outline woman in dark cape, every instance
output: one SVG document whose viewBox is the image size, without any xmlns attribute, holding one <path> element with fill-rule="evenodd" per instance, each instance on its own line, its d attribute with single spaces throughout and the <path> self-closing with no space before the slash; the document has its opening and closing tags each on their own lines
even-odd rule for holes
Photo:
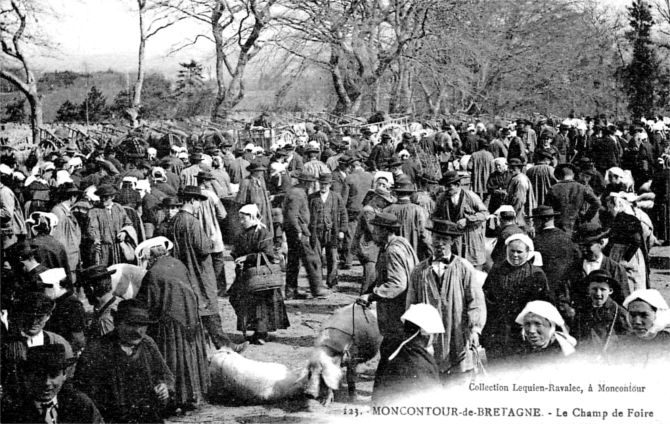
<svg viewBox="0 0 670 424">
<path fill-rule="evenodd" d="M 174 401 L 176 406 L 185 407 L 194 406 L 202 402 L 210 384 L 209 370 L 204 339 L 204 333 L 198 310 L 198 298 L 188 282 L 188 271 L 182 262 L 168 255 L 172 243 L 164 237 L 155 237 L 139 245 L 136 252 L 139 259 L 148 259 L 147 272 L 144 277 L 136 298 L 147 303 L 152 317 L 159 322 L 148 327 L 147 334 L 154 339 L 162 356 L 175 377 L 175 386 Z"/>
<path fill-rule="evenodd" d="M 261 258 L 261 265 L 265 264 L 266 257 L 269 265 L 278 263 L 278 258 L 273 248 L 273 239 L 270 232 L 261 221 L 260 213 L 256 205 L 252 204 L 241 207 L 239 214 L 242 229 L 231 251 L 231 256 L 235 259 L 236 267 L 236 276 L 235 281 L 228 291 L 231 303 L 237 315 L 237 330 L 242 332 L 245 337 L 247 331 L 251 330 L 255 332 L 249 341 L 253 343 L 263 345 L 268 341 L 268 333 L 281 329 L 286 329 L 290 326 L 283 297 L 279 288 L 250 292 L 244 270 L 257 266 L 257 256 L 264 254 Z"/>
</svg>

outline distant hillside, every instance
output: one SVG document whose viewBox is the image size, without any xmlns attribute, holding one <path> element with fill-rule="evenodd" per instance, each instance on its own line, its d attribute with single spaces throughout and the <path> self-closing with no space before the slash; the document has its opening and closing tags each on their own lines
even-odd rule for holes
<svg viewBox="0 0 670 424">
<path fill-rule="evenodd" d="M 267 70 L 251 68 L 246 83 L 246 96 L 235 110 L 254 113 L 267 110 L 299 110 L 320 111 L 333 109 L 335 103 L 335 99 L 329 74 L 319 69 L 309 69 L 298 79 L 291 81 L 283 77 L 274 77 Z M 39 76 L 39 89 L 43 96 L 43 118 L 45 123 L 52 123 L 55 119 L 57 110 L 67 100 L 78 106 L 82 103 L 91 87 L 95 86 L 106 98 L 106 105 L 111 105 L 116 95 L 134 83 L 134 75 L 129 75 L 129 81 L 125 73 L 111 70 L 86 74 L 69 71 L 58 71 L 45 73 Z M 10 84 L 5 83 L 0 86 L 0 105 L 4 105 L 16 98 L 23 98 L 20 92 L 14 90 Z M 0 107 L 0 119 L 4 116 L 5 109 Z M 213 91 L 215 86 L 214 81 L 209 81 Z M 168 80 L 174 81 L 174 76 L 166 76 Z"/>
</svg>

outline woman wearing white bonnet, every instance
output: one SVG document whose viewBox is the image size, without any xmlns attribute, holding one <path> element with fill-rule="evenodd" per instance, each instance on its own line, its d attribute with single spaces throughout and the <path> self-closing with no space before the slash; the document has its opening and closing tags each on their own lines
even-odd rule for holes
<svg viewBox="0 0 670 424">
<path fill-rule="evenodd" d="M 401 317 L 404 327 L 405 340 L 389 358 L 381 358 L 379 365 L 376 372 L 372 398 L 373 403 L 386 405 L 415 396 L 425 396 L 441 389 L 438 366 L 433 356 L 433 335 L 445 332 L 444 325 L 437 309 L 429 304 L 421 303 L 411 305 Z"/>
<path fill-rule="evenodd" d="M 516 317 L 515 322 L 522 326 L 522 335 L 524 342 L 521 355 L 530 355 L 540 358 L 547 359 L 554 358 L 558 359 L 562 357 L 569 356 L 575 352 L 576 340 L 568 334 L 563 318 L 558 311 L 551 303 L 543 301 L 530 301 L 524 308 L 520 314 Z"/>
<path fill-rule="evenodd" d="M 494 360 L 518 353 L 518 349 L 522 344 L 521 329 L 515 319 L 518 313 L 529 302 L 539 300 L 555 303 L 553 293 L 549 286 L 546 276 L 541 268 L 542 262 L 540 252 L 535 252 L 532 240 L 526 234 L 513 234 L 506 239 L 506 259 L 494 264 L 484 284 L 483 290 L 485 295 L 488 315 L 487 324 L 482 333 L 482 344 L 487 350 L 487 358 Z"/>
<path fill-rule="evenodd" d="M 268 229 L 261 221 L 261 214 L 257 205 L 253 204 L 248 204 L 239 209 L 239 218 L 242 229 L 236 238 L 230 254 L 234 258 L 236 266 L 235 273 L 235 280 L 229 289 L 230 302 L 237 316 L 237 330 L 241 332 L 246 339 L 247 330 L 255 332 L 248 340 L 254 344 L 263 345 L 269 340 L 269 333 L 277 330 L 289 328 L 290 324 L 280 288 L 271 288 L 258 291 L 251 291 L 247 280 L 248 274 L 244 271 L 257 266 L 259 258 L 261 264 L 272 268 L 275 272 L 279 272 L 278 265 L 279 259 L 275 251 L 272 236 Z"/>
<path fill-rule="evenodd" d="M 628 310 L 633 331 L 636 337 L 636 343 L 641 343 L 645 342 L 663 345 L 667 349 L 670 345 L 670 308 L 660 292 L 654 289 L 642 289 L 633 292 L 624 301 L 623 306 Z"/>
</svg>

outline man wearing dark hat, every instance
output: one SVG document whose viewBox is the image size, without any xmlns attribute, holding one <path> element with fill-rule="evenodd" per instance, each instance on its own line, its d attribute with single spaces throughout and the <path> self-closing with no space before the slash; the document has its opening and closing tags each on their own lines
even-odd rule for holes
<svg viewBox="0 0 670 424">
<path fill-rule="evenodd" d="M 618 282 L 621 290 L 613 294 L 613 301 L 621 304 L 630 293 L 627 274 L 624 266 L 605 255 L 603 251 L 608 242 L 609 230 L 605 230 L 597 224 L 588 223 L 578 227 L 572 237 L 574 243 L 578 245 L 581 252 L 581 259 L 577 260 L 572 263 L 569 279 L 569 286 L 571 294 L 571 303 L 578 306 L 580 302 L 588 302 L 588 295 L 587 288 L 584 282 L 584 278 L 594 271 L 599 270 L 605 271 Z"/>
<path fill-rule="evenodd" d="M 298 278 L 301 260 L 306 271 L 311 292 L 314 297 L 325 297 L 328 293 L 322 282 L 320 253 L 315 250 L 310 224 L 311 220 L 308 194 L 312 189 L 317 180 L 314 176 L 300 172 L 294 173 L 297 184 L 287 190 L 282 209 L 284 220 L 284 231 L 286 235 L 288 250 L 288 257 L 286 273 L 286 291 L 285 295 L 286 299 L 295 298 L 304 299 L 308 296 L 298 290 Z"/>
<path fill-rule="evenodd" d="M 348 197 L 349 187 L 345 183 L 346 178 L 350 171 L 352 162 L 352 158 L 347 155 L 342 155 L 338 160 L 335 168 L 332 173 L 333 182 L 332 185 L 332 190 L 340 195 L 345 203 L 346 203 Z"/>
<path fill-rule="evenodd" d="M 248 177 L 250 173 L 248 169 L 250 162 L 244 158 L 244 149 L 240 147 L 240 148 L 235 149 L 234 153 L 235 159 L 226 166 L 226 170 L 230 177 L 230 181 L 234 192 L 237 192 L 239 185 L 244 179 Z"/>
<path fill-rule="evenodd" d="M 385 208 L 383 212 L 396 216 L 400 225 L 399 235 L 407 240 L 416 254 L 420 261 L 431 255 L 431 245 L 430 234 L 426 232 L 426 226 L 429 221 L 428 212 L 420 206 L 412 203 L 410 197 L 415 191 L 414 184 L 406 177 L 403 179 L 397 180 L 393 191 L 398 199 L 395 203 Z"/>
<path fill-rule="evenodd" d="M 628 311 L 613 300 L 612 295 L 621 290 L 618 281 L 610 276 L 609 272 L 602 270 L 595 270 L 584 279 L 584 285 L 588 287 L 588 301 L 580 302 L 579 306 L 576 311 L 575 324 L 571 333 L 578 341 L 580 346 L 580 351 L 591 353 L 597 355 L 605 354 L 609 350 L 615 348 L 620 337 L 629 335 L 633 332 L 629 319 Z"/>
<path fill-rule="evenodd" d="M 202 153 L 193 152 L 189 156 L 189 161 L 192 165 L 182 170 L 180 174 L 180 186 L 184 187 L 188 185 L 197 185 L 197 175 L 202 171 L 208 171 L 210 170 L 209 166 L 202 164 L 203 157 Z"/>
<path fill-rule="evenodd" d="M 510 142 L 510 130 L 506 127 L 499 130 L 499 136 L 493 139 L 489 145 L 489 151 L 493 154 L 494 159 L 499 158 L 507 158 L 508 153 L 508 149 Z"/>
<path fill-rule="evenodd" d="M 545 150 L 540 150 L 536 155 L 534 166 L 527 170 L 526 174 L 531 183 L 534 193 L 538 205 L 544 205 L 548 194 L 552 187 L 557 181 L 554 175 L 554 169 L 551 165 L 552 157 L 550 153 Z"/>
<path fill-rule="evenodd" d="M 38 261 L 38 246 L 31 246 L 28 241 L 24 240 L 16 244 L 13 244 L 5 253 L 5 257 L 12 269 L 14 275 L 18 280 L 15 288 L 18 294 L 28 291 L 33 291 L 38 290 L 38 284 L 42 282 L 38 275 L 49 269 Z M 3 274 L 3 279 L 7 278 L 7 282 L 9 283 L 10 278 Z"/>
<path fill-rule="evenodd" d="M 248 169 L 250 173 L 249 177 L 245 178 L 240 184 L 239 191 L 237 194 L 236 201 L 240 206 L 251 204 L 257 204 L 261 216 L 261 221 L 267 228 L 270 234 L 274 236 L 273 220 L 272 215 L 272 208 L 268 192 L 265 181 L 264 174 L 267 168 L 256 162 L 254 162 L 249 165 Z"/>
<path fill-rule="evenodd" d="M 303 167 L 303 157 L 295 151 L 295 147 L 291 144 L 286 144 L 283 149 L 287 152 L 286 162 L 287 166 L 287 170 L 290 172 L 297 171 L 302 171 Z"/>
<path fill-rule="evenodd" d="M 26 360 L 20 365 L 21 387 L 18 394 L 6 396 L 2 401 L 2 413 L 3 423 L 103 423 L 103 419 L 93 401 L 86 395 L 66 383 L 67 377 L 67 370 L 76 360 L 71 357 L 67 357 L 65 349 L 61 344 L 49 344 L 28 349 Z"/>
<path fill-rule="evenodd" d="M 331 173 L 330 168 L 324 163 L 318 159 L 319 153 L 319 149 L 316 147 L 311 145 L 306 148 L 305 153 L 306 157 L 303 166 L 303 173 L 309 174 L 314 176 L 318 180 L 322 174 L 327 174 Z M 317 188 L 318 190 L 318 183 Z"/>
<path fill-rule="evenodd" d="M 351 254 L 356 255 L 363 268 L 364 282 L 359 293 L 364 294 L 373 286 L 376 279 L 376 263 L 378 259 L 380 247 L 376 243 L 374 237 L 374 228 L 370 223 L 378 213 L 396 201 L 389 191 L 382 188 L 368 191 L 362 203 L 363 207 L 359 214 L 355 232 L 352 241 Z"/>
<path fill-rule="evenodd" d="M 68 263 L 71 270 L 76 270 L 80 260 L 81 229 L 77 220 L 71 211 L 72 207 L 77 201 L 82 192 L 70 183 L 64 183 L 56 190 L 56 198 L 60 201 L 57 205 L 53 207 L 51 211 L 58 219 L 58 224 L 52 230 L 51 235 L 62 243 L 66 251 L 68 259 Z"/>
<path fill-rule="evenodd" d="M 337 252 L 338 244 L 344 240 L 344 231 L 348 230 L 348 219 L 344 201 L 340 195 L 330 190 L 333 179 L 331 174 L 322 174 L 319 179 L 320 187 L 319 191 L 309 195 L 309 206 L 310 218 L 309 231 L 313 239 L 312 243 L 317 254 L 321 255 L 322 249 L 325 248 L 326 252 L 327 277 L 326 283 L 329 288 L 335 288 L 338 283 L 338 271 Z"/>
<path fill-rule="evenodd" d="M 368 163 L 372 171 L 383 170 L 389 159 L 393 158 L 394 151 L 391 140 L 391 136 L 387 133 L 383 133 L 378 144 L 373 147 L 368 160 Z"/>
<path fill-rule="evenodd" d="M 211 242 L 204 230 L 201 223 L 195 216 L 202 203 L 208 199 L 207 195 L 203 194 L 198 186 L 186 186 L 182 193 L 183 205 L 180 211 L 169 221 L 166 237 L 174 243 L 174 251 L 173 256 L 182 262 L 188 270 L 188 282 L 198 297 L 199 312 L 204 326 L 217 350 L 225 345 L 240 352 L 247 346 L 241 345 L 235 345 L 223 331 L 221 318 L 218 307 L 217 283 L 211 256 Z"/>
<path fill-rule="evenodd" d="M 90 210 L 88 214 L 88 218 L 87 233 L 93 244 L 93 249 L 92 256 L 84 265 L 100 264 L 105 266 L 109 266 L 115 264 L 125 262 L 121 251 L 120 242 L 125 240 L 125 227 L 132 227 L 132 223 L 121 205 L 113 202 L 113 199 L 117 192 L 115 188 L 111 186 L 102 186 L 95 191 L 96 196 L 100 197 L 100 203 Z"/>
<path fill-rule="evenodd" d="M 592 160 L 587 157 L 584 157 L 579 160 L 579 180 L 582 184 L 587 185 L 592 189 L 594 194 L 599 197 L 603 194 L 606 185 L 603 175 L 595 169 Z"/>
<path fill-rule="evenodd" d="M 94 342 L 85 350 L 78 363 L 74 381 L 76 387 L 91 398 L 97 405 L 105 421 L 111 422 L 163 423 L 162 411 L 174 390 L 175 379 L 161 355 L 155 341 L 145 334 L 149 325 L 156 322 L 151 318 L 145 303 L 135 299 L 123 300 L 114 314 L 115 329 Z"/>
<path fill-rule="evenodd" d="M 372 143 L 370 139 L 372 133 L 369 127 L 364 127 L 360 129 L 361 136 L 355 146 L 355 151 L 358 152 L 364 151 L 368 154 L 370 154 L 372 150 Z"/>
<path fill-rule="evenodd" d="M 537 134 L 532 127 L 532 123 L 528 120 L 524 119 L 517 120 L 517 131 L 524 135 L 521 137 L 524 141 L 527 148 L 528 156 L 532 158 L 537 146 Z"/>
<path fill-rule="evenodd" d="M 202 194 L 206 195 L 207 199 L 201 202 L 201 207 L 196 211 L 195 216 L 200 222 L 207 237 L 212 243 L 210 251 L 216 279 L 218 293 L 221 297 L 226 295 L 227 287 L 224 264 L 224 246 L 221 228 L 221 223 L 226 219 L 227 213 L 219 197 L 214 191 L 212 184 L 214 177 L 210 172 L 201 171 L 197 176 L 198 185 L 201 190 Z"/>
<path fill-rule="evenodd" d="M 373 176 L 363 168 L 359 156 L 351 159 L 348 169 L 349 170 L 344 182 L 346 187 L 347 198 L 342 197 L 345 201 L 348 218 L 348 230 L 345 234 L 345 238 L 343 243 L 342 254 L 340 258 L 342 262 L 341 269 L 350 269 L 353 261 L 353 255 L 351 252 L 352 243 L 355 236 L 360 214 L 363 208 L 363 201 L 369 189 L 372 185 Z"/>
<path fill-rule="evenodd" d="M 546 156 L 548 154 L 550 157 L 550 163 L 553 167 L 558 164 L 558 159 L 560 154 L 557 148 L 553 144 L 553 139 L 550 132 L 544 132 L 540 138 L 540 144 L 536 150 L 533 157 L 533 161 L 535 162 L 539 161 L 542 156 Z"/>
<path fill-rule="evenodd" d="M 334 142 L 330 144 L 333 151 L 333 154 L 329 156 L 325 159 L 322 156 L 322 159 L 326 164 L 332 173 L 336 170 L 339 165 L 339 160 L 344 154 L 347 149 L 347 145 Z"/>
<path fill-rule="evenodd" d="M 554 297 L 560 301 L 564 301 L 568 298 L 567 281 L 570 275 L 572 264 L 580 258 L 580 252 L 577 246 L 572 242 L 569 234 L 557 228 L 554 224 L 556 218 L 560 217 L 560 213 L 554 211 L 553 207 L 544 205 L 532 210 L 532 214 L 529 218 L 533 220 L 535 235 L 533 239 L 535 250 L 542 255 L 543 267 L 549 286 L 554 291 Z"/>
<path fill-rule="evenodd" d="M 481 138 L 478 143 L 478 150 L 472 154 L 467 166 L 467 170 L 471 173 L 471 184 L 470 189 L 480 197 L 484 201 L 487 190 L 486 184 L 490 175 L 494 170 L 493 162 L 494 158 L 488 149 L 488 140 Z"/>
<path fill-rule="evenodd" d="M 17 301 L 9 318 L 10 330 L 8 336 L 3 336 L 2 345 L 2 383 L 4 393 L 11 393 L 19 388 L 20 377 L 18 370 L 20 363 L 26 359 L 27 353 L 31 348 L 44 345 L 59 344 L 64 346 L 67 358 L 73 358 L 73 353 L 70 344 L 60 335 L 44 330 L 45 325 L 51 317 L 55 303 L 44 294 L 39 292 L 31 292 L 20 297 Z"/>
<path fill-rule="evenodd" d="M 439 182 L 446 187 L 446 191 L 437 200 L 433 219 L 444 220 L 455 222 L 464 233 L 462 237 L 455 243 L 458 255 L 467 260 L 479 269 L 486 263 L 486 257 L 484 231 L 485 221 L 488 215 L 488 211 L 479 196 L 471 191 L 461 187 L 460 181 L 462 177 L 455 171 L 448 171 Z"/>
<path fill-rule="evenodd" d="M 369 224 L 373 226 L 373 233 L 376 243 L 380 248 L 378 260 L 376 264 L 376 276 L 375 285 L 370 294 L 363 295 L 361 300 L 365 302 L 377 302 L 378 326 L 383 339 L 380 349 L 381 361 L 388 361 L 388 357 L 396 350 L 404 338 L 403 326 L 400 318 L 406 310 L 407 288 L 410 280 L 410 276 L 418 261 L 415 252 L 407 240 L 399 235 L 401 226 L 396 216 L 392 214 L 382 212 L 376 214 Z"/>
<path fill-rule="evenodd" d="M 601 126 L 596 126 L 592 137 L 591 152 L 590 158 L 593 160 L 595 168 L 600 172 L 604 174 L 609 169 L 613 167 L 619 167 L 620 163 L 620 156 L 618 143 L 610 133 L 608 129 Z"/>
<path fill-rule="evenodd" d="M 518 159 L 513 159 L 508 162 L 508 166 L 512 177 L 508 183 L 507 192 L 507 196 L 505 203 L 513 207 L 516 213 L 519 227 L 528 232 L 531 225 L 526 219 L 531 213 L 532 209 L 537 208 L 537 203 L 531 183 L 527 176 L 522 171 L 525 166 L 524 162 Z"/>
<path fill-rule="evenodd" d="M 78 278 L 77 286 L 82 288 L 89 304 L 93 306 L 93 315 L 86 333 L 87 339 L 90 342 L 112 331 L 114 327 L 112 312 L 117 310 L 118 305 L 122 299 L 116 296 L 112 288 L 112 284 L 111 275 L 115 273 L 115 269 L 109 270 L 101 265 L 95 265 L 81 271 Z"/>
<path fill-rule="evenodd" d="M 443 378 L 448 377 L 448 374 L 458 374 L 471 371 L 476 366 L 473 357 L 473 350 L 479 346 L 479 336 L 486 322 L 486 307 L 482 290 L 483 281 L 477 281 L 473 268 L 467 261 L 452 254 L 452 243 L 464 233 L 453 221 L 434 220 L 433 225 L 427 228 L 432 234 L 432 255 L 417 265 L 411 273 L 407 293 L 407 306 L 415 304 L 426 303 L 437 308 L 441 315 L 447 337 L 439 338 L 433 345 L 435 349 L 435 358 Z"/>
<path fill-rule="evenodd" d="M 165 159 L 173 157 L 169 156 L 161 159 L 160 163 L 160 167 L 165 171 L 165 178 L 167 183 L 172 187 L 175 192 L 180 188 L 180 181 L 179 174 L 176 173 L 173 168 L 172 162 Z M 183 168 L 183 162 L 179 159 L 175 157 L 176 160 L 180 162 L 179 173 Z"/>
<path fill-rule="evenodd" d="M 558 160 L 559 164 L 566 163 L 567 161 L 567 154 L 570 143 L 568 136 L 568 132 L 570 129 L 570 125 L 562 123 L 559 126 L 559 131 L 554 138 L 553 144 L 557 149 L 559 153 L 559 157 Z"/>
<path fill-rule="evenodd" d="M 417 191 L 410 196 L 410 201 L 415 204 L 420 206 L 426 210 L 430 218 L 434 212 L 436 204 L 431 196 L 432 190 L 439 183 L 430 175 L 425 173 L 417 175 L 416 182 Z"/>
<path fill-rule="evenodd" d="M 557 223 L 557 227 L 563 230 L 569 235 L 571 235 L 574 227 L 582 223 L 590 222 L 597 216 L 601 203 L 599 198 L 588 188 L 576 181 L 575 178 L 577 171 L 577 167 L 569 163 L 558 165 L 555 172 L 555 176 L 559 181 L 551 189 L 547 197 L 547 204 L 553 206 L 554 210 L 560 213 L 560 218 Z"/>
<path fill-rule="evenodd" d="M 183 202 L 176 197 L 165 197 L 161 203 L 161 210 L 156 213 L 156 229 L 153 236 L 166 236 L 168 231 L 168 226 L 170 221 L 179 211 L 183 205 Z"/>
</svg>

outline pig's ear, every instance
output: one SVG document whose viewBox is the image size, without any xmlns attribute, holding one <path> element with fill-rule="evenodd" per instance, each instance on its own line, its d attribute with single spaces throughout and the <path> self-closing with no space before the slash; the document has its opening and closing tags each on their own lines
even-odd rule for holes
<svg viewBox="0 0 670 424">
<path fill-rule="evenodd" d="M 336 365 L 333 360 L 326 362 L 322 362 L 323 369 L 321 375 L 325 383 L 330 389 L 334 390 L 338 390 L 342 377 L 342 370 L 338 360 Z"/>
</svg>

